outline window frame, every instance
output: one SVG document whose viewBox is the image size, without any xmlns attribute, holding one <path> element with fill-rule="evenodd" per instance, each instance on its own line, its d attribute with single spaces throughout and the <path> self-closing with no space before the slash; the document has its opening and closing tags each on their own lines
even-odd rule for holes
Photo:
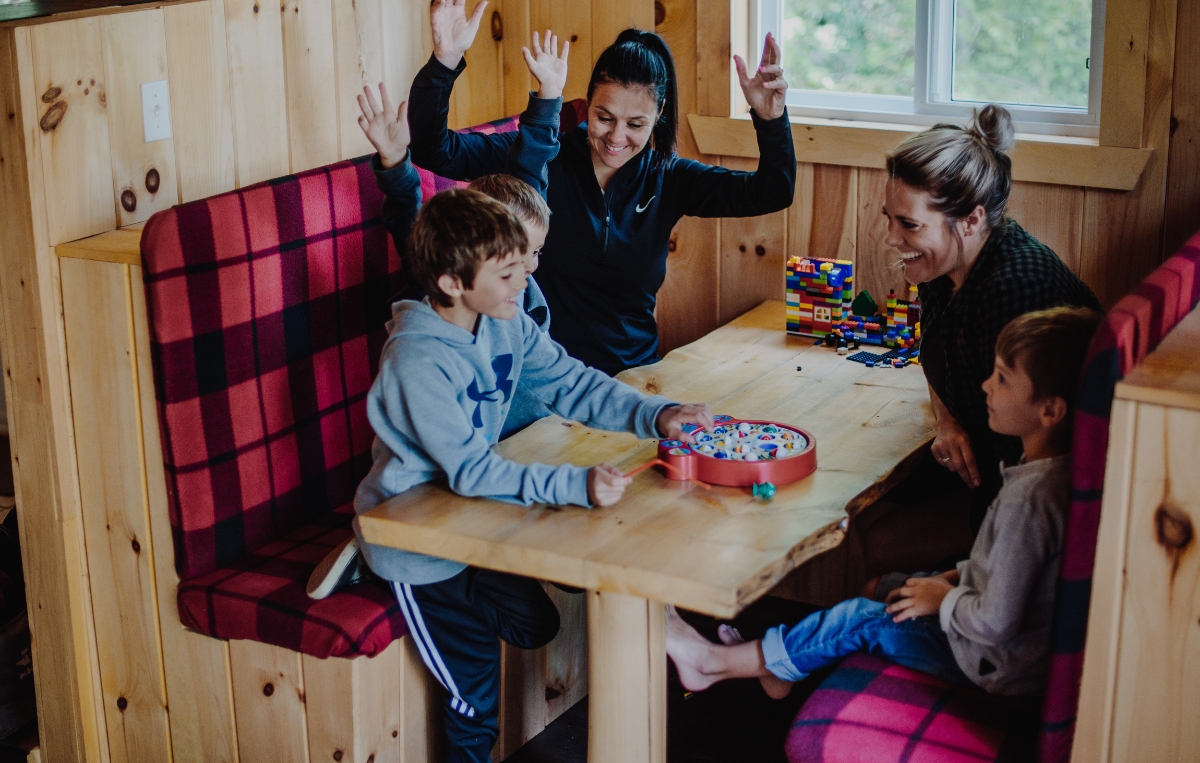
<svg viewBox="0 0 1200 763">
<path fill-rule="evenodd" d="M 983 102 L 949 99 L 953 73 L 954 41 L 953 17 L 955 0 L 916 0 L 914 96 L 885 96 L 788 88 L 788 111 L 795 116 L 851 121 L 897 123 L 925 126 L 949 120 L 966 120 Z M 1091 138 L 1099 136 L 1103 72 L 1106 0 L 1092 0 L 1088 109 L 1014 104 L 1002 104 L 1013 114 L 1015 130 L 1025 133 Z M 749 9 L 753 60 L 761 56 L 762 43 L 768 31 L 781 41 L 783 0 L 752 0 Z"/>
</svg>

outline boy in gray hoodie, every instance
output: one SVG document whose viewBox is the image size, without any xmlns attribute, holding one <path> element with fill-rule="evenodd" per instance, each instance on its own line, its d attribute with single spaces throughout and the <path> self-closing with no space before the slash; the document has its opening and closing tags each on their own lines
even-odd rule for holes
<svg viewBox="0 0 1200 763">
<path fill-rule="evenodd" d="M 952 682 L 977 685 L 990 692 L 1027 697 L 1043 691 L 1050 649 L 1050 628 L 1069 493 L 1072 407 L 1084 357 L 1100 316 L 1087 308 L 1063 307 L 1021 315 L 1006 326 L 997 338 L 993 374 L 984 384 L 991 429 L 1022 438 L 1024 453 L 1021 463 L 1003 468 L 1003 486 L 987 512 L 969 559 L 942 575 L 911 576 L 887 595 L 887 603 L 865 598 L 852 599 L 807 617 L 796 625 L 771 628 L 761 641 L 744 642 L 736 631 L 723 625 L 719 634 L 724 646 L 710 643 L 672 610 L 668 614 L 667 647 L 685 687 L 696 692 L 726 678 L 758 677 L 769 696 L 785 697 L 793 683 L 851 653 L 864 650 Z"/>
</svg>

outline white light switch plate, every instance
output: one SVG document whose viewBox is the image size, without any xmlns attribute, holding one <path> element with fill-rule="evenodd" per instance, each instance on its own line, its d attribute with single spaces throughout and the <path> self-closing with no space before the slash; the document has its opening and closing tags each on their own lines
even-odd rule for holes
<svg viewBox="0 0 1200 763">
<path fill-rule="evenodd" d="M 141 87 L 144 131 L 144 139 L 147 143 L 165 139 L 171 137 L 170 114 L 168 84 L 167 79 L 155 82 L 143 83 Z"/>
</svg>

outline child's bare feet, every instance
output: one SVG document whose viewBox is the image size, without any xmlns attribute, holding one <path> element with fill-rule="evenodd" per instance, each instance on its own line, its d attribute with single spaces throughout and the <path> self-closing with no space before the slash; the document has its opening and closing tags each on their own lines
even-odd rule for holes
<svg viewBox="0 0 1200 763">
<path fill-rule="evenodd" d="M 758 677 L 766 694 L 773 699 L 783 699 L 787 697 L 794 685 L 792 682 L 785 681 L 772 674 Z M 745 639 L 736 628 L 727 624 L 723 624 L 718 627 L 718 637 L 723 644 L 729 646 L 745 643 Z"/>
<path fill-rule="evenodd" d="M 714 645 L 706 639 L 680 617 L 674 606 L 667 604 L 666 621 L 666 650 L 669 657 L 673 660 L 683 686 L 690 691 L 703 691 L 724 678 L 712 659 Z"/>
</svg>

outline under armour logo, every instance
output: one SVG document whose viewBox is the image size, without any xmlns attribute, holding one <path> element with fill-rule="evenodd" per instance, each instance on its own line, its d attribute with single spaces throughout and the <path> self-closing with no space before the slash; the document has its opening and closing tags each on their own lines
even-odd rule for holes
<svg viewBox="0 0 1200 763">
<path fill-rule="evenodd" d="M 644 205 L 637 205 L 635 209 L 636 209 L 636 213 L 641 213 L 645 211 L 653 201 L 656 197 L 656 195 L 650 198 Z"/>
<path fill-rule="evenodd" d="M 468 398 L 478 403 L 472 417 L 472 423 L 475 428 L 482 428 L 483 424 L 481 410 L 483 401 L 507 403 L 511 396 L 514 383 L 510 377 L 513 365 L 513 355 L 505 354 L 493 358 L 491 362 L 492 368 L 497 380 L 495 389 L 488 391 L 480 391 L 477 380 L 473 379 L 467 389 Z M 497 399 L 496 395 L 502 395 L 502 399 Z"/>
</svg>

